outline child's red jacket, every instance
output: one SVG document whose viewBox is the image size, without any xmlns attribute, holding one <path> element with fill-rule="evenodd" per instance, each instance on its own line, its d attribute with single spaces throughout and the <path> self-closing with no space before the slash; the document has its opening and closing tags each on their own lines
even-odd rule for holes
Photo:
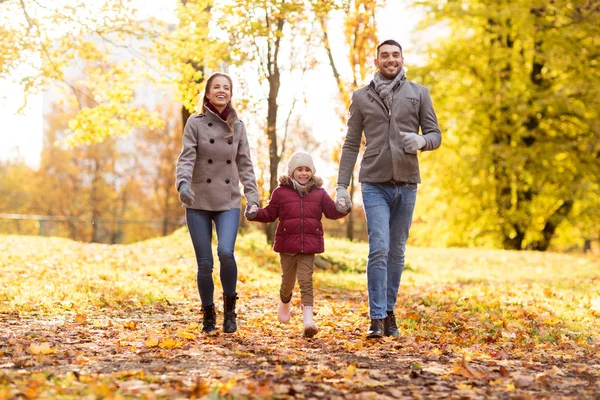
<svg viewBox="0 0 600 400">
<path fill-rule="evenodd" d="M 323 227 L 321 221 L 322 215 L 330 219 L 339 219 L 345 217 L 348 213 L 337 212 L 334 202 L 329 195 L 322 187 L 322 178 L 312 177 L 314 184 L 307 192 L 302 195 L 296 190 L 290 177 L 283 176 L 279 178 L 280 186 L 273 191 L 269 204 L 265 208 L 261 208 L 253 221 L 269 223 L 279 218 L 274 241 L 274 251 L 282 253 L 296 253 L 315 254 L 324 252 L 324 242 Z"/>
</svg>

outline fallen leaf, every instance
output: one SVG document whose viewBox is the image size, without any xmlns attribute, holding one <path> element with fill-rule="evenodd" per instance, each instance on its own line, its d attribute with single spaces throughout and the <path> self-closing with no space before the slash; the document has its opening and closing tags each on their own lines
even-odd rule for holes
<svg viewBox="0 0 600 400">
<path fill-rule="evenodd" d="M 55 353 L 56 351 L 55 349 L 51 348 L 48 342 L 44 342 L 40 344 L 37 344 L 33 343 L 29 346 L 28 351 L 32 354 L 43 354 L 43 355 Z"/>
</svg>

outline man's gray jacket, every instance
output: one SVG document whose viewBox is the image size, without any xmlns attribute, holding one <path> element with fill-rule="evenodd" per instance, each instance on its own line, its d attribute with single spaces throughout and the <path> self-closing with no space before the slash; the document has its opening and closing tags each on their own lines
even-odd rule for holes
<svg viewBox="0 0 600 400">
<path fill-rule="evenodd" d="M 409 81 L 404 77 L 393 90 L 394 94 L 391 110 L 387 109 L 372 83 L 355 91 L 352 96 L 345 140 L 343 144 L 337 183 L 345 187 L 349 185 L 353 169 L 359 153 L 363 130 L 366 146 L 359 172 L 359 183 L 374 183 L 397 182 L 420 183 L 418 155 L 404 152 L 402 132 L 418 133 L 420 127 L 426 144 L 421 151 L 434 150 L 441 146 L 441 134 L 428 88 Z"/>
</svg>

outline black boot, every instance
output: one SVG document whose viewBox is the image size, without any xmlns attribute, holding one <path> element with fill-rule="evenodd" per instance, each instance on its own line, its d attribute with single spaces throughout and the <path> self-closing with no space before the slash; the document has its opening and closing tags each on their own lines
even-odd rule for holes
<svg viewBox="0 0 600 400">
<path fill-rule="evenodd" d="M 367 339 L 380 338 L 383 336 L 383 329 L 384 319 L 371 319 L 371 324 L 366 337 Z"/>
<path fill-rule="evenodd" d="M 398 334 L 398 329 L 396 323 L 395 316 L 393 312 L 394 311 L 387 311 L 387 315 L 385 319 L 384 320 L 384 335 L 387 336 L 398 337 L 399 333 Z"/>
<path fill-rule="evenodd" d="M 216 314 L 214 304 L 213 305 L 202 307 L 203 315 L 203 327 L 202 332 L 209 333 L 215 331 L 216 319 Z"/>
<path fill-rule="evenodd" d="M 223 333 L 232 333 L 237 330 L 236 319 L 236 315 L 235 311 L 236 301 L 238 299 L 237 294 L 232 296 L 228 296 L 224 294 L 224 312 Z"/>
</svg>

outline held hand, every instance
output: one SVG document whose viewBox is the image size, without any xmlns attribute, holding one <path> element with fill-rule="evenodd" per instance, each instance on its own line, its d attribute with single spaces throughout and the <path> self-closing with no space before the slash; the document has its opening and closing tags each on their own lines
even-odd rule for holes
<svg viewBox="0 0 600 400">
<path fill-rule="evenodd" d="M 338 185 L 336 189 L 336 198 L 335 205 L 338 212 L 344 213 L 348 211 L 352 206 L 350 196 L 346 188 L 340 185 Z"/>
<path fill-rule="evenodd" d="M 417 154 L 418 151 L 426 146 L 426 141 L 423 136 L 416 133 L 408 132 L 400 132 L 403 137 L 404 152 L 412 154 Z"/>
<path fill-rule="evenodd" d="M 194 199 L 195 195 L 187 183 L 183 183 L 180 185 L 179 192 L 179 198 L 182 203 L 188 206 L 192 206 Z"/>
<path fill-rule="evenodd" d="M 245 211 L 245 217 L 249 220 L 255 219 L 258 213 L 258 205 L 253 203 L 249 204 L 247 204 Z"/>
</svg>

